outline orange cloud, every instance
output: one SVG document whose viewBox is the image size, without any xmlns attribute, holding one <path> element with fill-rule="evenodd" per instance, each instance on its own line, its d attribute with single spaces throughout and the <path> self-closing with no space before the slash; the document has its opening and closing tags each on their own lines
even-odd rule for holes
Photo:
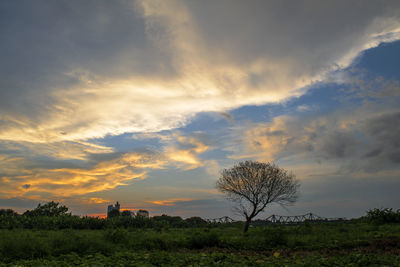
<svg viewBox="0 0 400 267">
<path fill-rule="evenodd" d="M 121 185 L 125 185 L 130 181 L 136 179 L 144 179 L 146 176 L 146 168 L 162 168 L 167 163 L 156 155 L 133 153 L 126 153 L 117 158 L 101 162 L 90 168 L 69 168 L 47 169 L 43 168 L 25 169 L 21 170 L 21 166 L 8 164 L 8 170 L 9 176 L 6 175 L 1 179 L 11 181 L 0 188 L 0 193 L 10 197 L 28 197 L 31 195 L 49 195 L 60 197 L 67 197 L 75 195 L 83 195 L 89 193 L 109 190 Z M 100 203 L 107 202 L 96 198 L 92 198 L 87 201 L 94 203 Z"/>
<path fill-rule="evenodd" d="M 105 153 L 112 149 L 103 146 L 86 142 L 62 142 L 46 144 L 38 144 L 26 142 L 21 146 L 14 148 L 24 152 L 26 148 L 34 158 L 39 155 L 43 155 L 60 159 L 78 159 L 88 163 L 87 159 L 88 155 L 101 154 L 111 159 L 103 160 L 90 167 L 55 167 L 51 164 L 47 167 L 26 158 L 0 154 L 0 167 L 3 172 L 0 178 L 4 185 L 0 189 L 0 193 L 7 197 L 19 197 L 30 198 L 34 195 L 46 198 L 64 198 L 74 196 L 80 196 L 90 193 L 103 191 L 112 189 L 118 186 L 126 185 L 132 180 L 146 178 L 148 169 L 161 169 L 170 165 L 188 170 L 206 165 L 208 172 L 215 173 L 218 168 L 218 163 L 209 160 L 203 161 L 197 157 L 211 148 L 206 144 L 202 135 L 187 137 L 178 132 L 166 136 L 163 140 L 167 140 L 165 148 L 158 153 L 139 153 L 135 152 L 120 154 Z M 108 200 L 94 199 L 84 199 L 85 203 L 104 203 Z M 67 149 L 62 153 L 64 147 L 68 147 L 69 143 L 73 144 L 72 148 Z M 12 142 L 7 145 L 14 145 Z"/>
<path fill-rule="evenodd" d="M 83 201 L 84 203 L 89 204 L 101 204 L 111 202 L 111 200 L 104 199 L 95 197 L 92 197 L 90 198 L 85 201 Z"/>
<path fill-rule="evenodd" d="M 179 131 L 175 131 L 174 133 L 170 134 L 159 134 L 151 133 L 135 134 L 132 138 L 140 140 L 143 139 L 159 139 L 162 143 L 167 144 L 163 151 L 163 157 L 171 163 L 175 164 L 179 167 L 188 170 L 206 165 L 198 157 L 198 155 L 203 153 L 212 148 L 203 141 L 205 140 L 201 140 L 201 134 L 198 136 L 186 136 L 182 135 Z M 211 165 L 215 166 L 215 162 L 210 162 Z"/>
<path fill-rule="evenodd" d="M 150 201 L 146 201 L 147 203 L 151 203 L 156 205 L 165 206 L 172 206 L 176 205 L 177 202 L 180 202 L 191 201 L 195 199 L 185 198 L 171 198 L 173 199 L 160 200 Z"/>
<path fill-rule="evenodd" d="M 232 157 L 236 159 L 249 158 L 256 158 L 262 160 L 273 161 L 278 153 L 285 149 L 285 148 L 290 142 L 292 137 L 289 133 L 287 122 L 290 118 L 284 116 L 274 118 L 273 122 L 269 123 L 261 123 L 253 125 L 246 125 L 246 128 L 240 132 L 242 143 L 240 147 L 236 145 L 232 148 L 236 153 Z"/>
<path fill-rule="evenodd" d="M 16 151 L 20 151 L 31 156 L 44 156 L 64 160 L 72 159 L 79 160 L 87 160 L 89 155 L 96 154 L 110 153 L 115 152 L 113 148 L 105 146 L 91 142 L 79 141 L 70 141 L 48 142 L 49 143 L 41 142 L 28 142 L 24 141 L 20 142 L 8 141 L 0 140 L 2 147 L 11 150 Z M 11 160 L 18 160 L 16 157 Z"/>
<path fill-rule="evenodd" d="M 196 168 L 204 165 L 204 163 L 200 161 L 197 156 L 202 153 L 206 152 L 210 147 L 205 144 L 197 138 L 193 137 L 188 137 L 178 134 L 180 133 L 176 133 L 172 135 L 176 141 L 176 144 L 170 146 L 165 149 L 164 153 L 165 157 L 172 161 L 177 163 L 179 167 L 183 167 L 187 170 Z"/>
</svg>

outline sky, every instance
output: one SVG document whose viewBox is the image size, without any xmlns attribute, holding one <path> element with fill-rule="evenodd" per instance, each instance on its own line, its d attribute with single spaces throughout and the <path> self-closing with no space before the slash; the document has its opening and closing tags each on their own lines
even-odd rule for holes
<svg viewBox="0 0 400 267">
<path fill-rule="evenodd" d="M 359 217 L 372 208 L 400 208 L 400 30 L 400 1 L 365 1 L 273 0 L 269 1 L 209 0 L 202 1 L 190 0 L 107 1 L 99 0 L 68 1 L 64 0 L 3 0 L 0 6 L 0 208 L 10 208 L 21 213 L 42 203 L 53 200 L 69 207 L 74 215 L 103 216 L 108 205 L 119 201 L 122 209 L 147 209 L 151 216 L 165 214 L 184 217 L 199 216 L 205 218 L 231 217 L 241 218 L 232 211 L 233 205 L 214 187 L 221 171 L 245 160 L 272 162 L 295 174 L 300 183 L 300 197 L 295 205 L 287 207 L 271 204 L 258 218 L 267 217 L 271 214 L 298 215 L 311 212 L 324 217 Z"/>
</svg>

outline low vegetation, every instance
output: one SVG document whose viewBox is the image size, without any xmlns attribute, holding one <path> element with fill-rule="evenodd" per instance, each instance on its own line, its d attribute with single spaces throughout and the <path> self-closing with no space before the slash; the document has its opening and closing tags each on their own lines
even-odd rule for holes
<svg viewBox="0 0 400 267">
<path fill-rule="evenodd" d="M 149 219 L 124 216 L 108 219 L 103 219 L 72 216 L 66 212 L 52 216 L 44 215 L 27 216 L 4 210 L 0 210 L 0 266 L 80 266 L 190 266 L 322 266 L 400 266 L 400 225 L 396 219 L 386 219 L 389 213 L 397 216 L 400 212 L 387 209 L 368 211 L 365 217 L 349 221 L 317 223 L 310 222 L 294 225 L 270 225 L 250 227 L 246 234 L 242 233 L 243 223 L 210 224 L 197 217 L 184 220 L 179 217 L 159 216 Z"/>
<path fill-rule="evenodd" d="M 400 223 L 400 210 L 394 211 L 390 208 L 384 208 L 380 209 L 377 208 L 367 211 L 365 218 L 366 221 L 376 224 L 397 223 Z"/>
<path fill-rule="evenodd" d="M 105 219 L 85 216 L 83 217 L 73 215 L 68 212 L 68 208 L 64 206 L 60 206 L 57 202 L 50 202 L 43 205 L 39 204 L 37 208 L 27 211 L 21 215 L 9 209 L 4 210 L 0 210 L 0 229 L 25 229 L 48 230 L 74 229 L 81 230 L 85 229 L 90 230 L 112 229 L 121 228 L 153 228 L 158 229 L 168 227 L 180 228 L 195 227 L 205 227 L 210 225 L 206 221 L 199 217 L 194 217 L 183 219 L 178 216 L 169 216 L 165 215 L 148 218 L 141 216 L 131 217 L 123 213 L 117 216 L 111 216 L 111 218 Z"/>
</svg>

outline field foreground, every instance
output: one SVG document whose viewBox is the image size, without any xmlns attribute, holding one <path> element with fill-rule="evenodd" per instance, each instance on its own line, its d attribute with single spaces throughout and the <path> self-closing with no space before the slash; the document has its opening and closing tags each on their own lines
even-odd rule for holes
<svg viewBox="0 0 400 267">
<path fill-rule="evenodd" d="M 174 228 L 150 229 L 133 229 L 77 230 L 32 230 L 24 229 L 0 230 L 0 266 L 400 266 L 400 224 L 376 225 L 358 222 L 308 224 L 285 226 L 262 226 L 252 227 L 247 235 L 242 235 L 240 227 L 219 227 L 178 229 Z"/>
</svg>

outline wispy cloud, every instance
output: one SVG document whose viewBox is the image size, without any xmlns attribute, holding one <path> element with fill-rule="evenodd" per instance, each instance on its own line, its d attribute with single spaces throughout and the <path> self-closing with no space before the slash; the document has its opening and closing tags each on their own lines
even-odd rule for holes
<svg viewBox="0 0 400 267">
<path fill-rule="evenodd" d="M 185 198 L 171 198 L 173 199 L 158 200 L 150 201 L 146 201 L 147 203 L 151 203 L 156 205 L 165 206 L 172 206 L 176 205 L 177 202 L 185 202 L 194 200 L 195 199 Z"/>
<path fill-rule="evenodd" d="M 44 143 L 28 142 L 24 141 L 20 142 L 14 141 L 4 141 L 0 140 L 0 144 L 1 146 L 0 151 L 18 154 L 25 157 L 35 157 L 42 156 L 51 158 L 59 160 L 87 160 L 93 154 L 108 154 L 114 152 L 114 148 L 90 142 L 82 141 L 68 141 L 52 142 Z"/>
<path fill-rule="evenodd" d="M 191 169 L 196 168 L 200 166 L 203 166 L 203 162 L 198 158 L 198 155 L 210 149 L 210 147 L 196 137 L 189 137 L 178 134 L 174 134 L 174 139 L 175 137 L 176 142 L 166 148 L 164 152 L 166 157 L 180 166 L 186 169 Z"/>
<path fill-rule="evenodd" d="M 94 192 L 109 190 L 121 185 L 125 185 L 135 179 L 144 179 L 146 176 L 146 169 L 153 169 L 162 168 L 167 163 L 156 155 L 140 153 L 126 153 L 113 158 L 96 163 L 94 166 L 85 168 L 45 168 L 41 167 L 27 168 L 17 164 L 8 164 L 8 168 L 4 169 L 1 178 L 6 183 L 1 187 L 0 192 L 3 196 L 12 197 L 32 197 L 37 195 L 59 197 L 67 197 L 75 195 L 83 195 Z M 94 202 L 100 199 L 94 198 L 89 200 Z M 24 160 L 16 162 L 23 164 Z"/>
<path fill-rule="evenodd" d="M 97 197 L 92 197 L 85 199 L 86 198 L 81 198 L 82 203 L 85 204 L 98 204 L 109 203 L 112 201 L 110 200 L 109 200 Z"/>
<path fill-rule="evenodd" d="M 186 136 L 179 132 L 169 133 L 168 140 L 158 150 L 150 151 L 114 152 L 107 147 L 86 142 L 78 143 L 74 146 L 68 147 L 69 142 L 63 142 L 46 144 L 6 142 L 8 145 L 7 149 L 14 149 L 14 153 L 0 154 L 1 164 L 0 179 L 5 185 L 0 188 L 0 193 L 7 197 L 27 197 L 40 196 L 67 197 L 75 195 L 81 195 L 113 189 L 119 186 L 126 185 L 133 180 L 146 178 L 148 170 L 162 169 L 170 167 L 176 167 L 188 170 L 207 165 L 207 170 L 214 171 L 218 163 L 208 160 L 201 160 L 198 156 L 210 149 L 206 136 L 199 133 Z M 39 160 L 41 155 L 50 157 L 46 160 Z M 87 200 L 93 202 L 98 201 L 94 198 Z M 65 161 L 65 159 L 74 159 L 75 161 Z M 28 152 L 35 154 L 31 156 Z M 64 152 L 63 147 L 67 147 Z"/>
<path fill-rule="evenodd" d="M 188 134 L 184 134 L 178 131 L 171 131 L 173 132 L 159 133 L 153 133 L 135 134 L 132 138 L 141 140 L 148 139 L 157 139 L 161 141 L 164 147 L 162 149 L 162 154 L 170 163 L 187 170 L 197 168 L 203 166 L 205 161 L 199 158 L 199 155 L 209 150 L 213 149 L 211 140 L 209 140 L 206 134 L 200 132 Z"/>
</svg>

